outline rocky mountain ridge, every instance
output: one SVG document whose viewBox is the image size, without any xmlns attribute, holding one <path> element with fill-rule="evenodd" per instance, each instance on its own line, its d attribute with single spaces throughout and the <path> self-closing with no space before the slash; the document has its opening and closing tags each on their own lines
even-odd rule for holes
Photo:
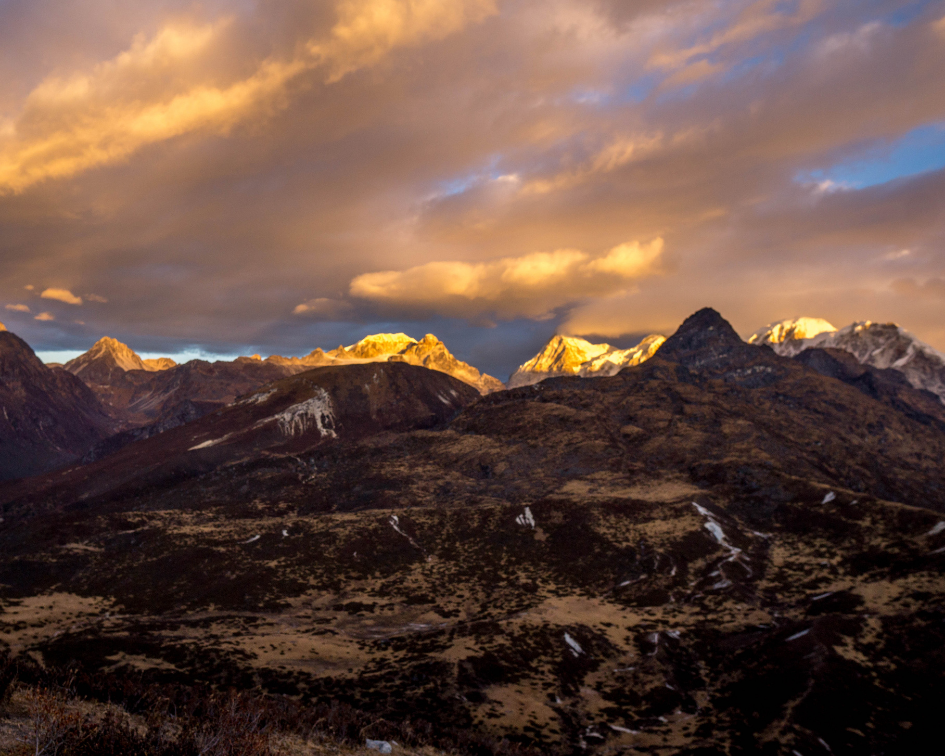
<svg viewBox="0 0 945 756">
<path fill-rule="evenodd" d="M 892 369 L 901 372 L 913 387 L 932 392 L 945 403 L 945 355 L 919 339 L 895 323 L 857 322 L 838 330 L 825 321 L 817 319 L 801 318 L 772 324 L 754 334 L 749 343 L 768 345 L 782 356 L 794 356 L 810 348 L 840 349 L 853 355 L 860 363 L 881 369 Z"/>
</svg>

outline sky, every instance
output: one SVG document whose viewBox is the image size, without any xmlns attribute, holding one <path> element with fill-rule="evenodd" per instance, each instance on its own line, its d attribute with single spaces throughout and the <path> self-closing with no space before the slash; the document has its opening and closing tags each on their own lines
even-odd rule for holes
<svg viewBox="0 0 945 756">
<path fill-rule="evenodd" d="M 459 357 L 503 380 L 556 332 L 627 346 L 648 333 L 670 334 L 691 312 L 712 305 L 744 336 L 775 320 L 800 316 L 823 317 L 839 327 L 859 320 L 894 321 L 942 351 L 945 340 L 945 1 L 869 0 L 201 0 L 0 0 L 0 320 L 48 359 L 80 352 L 107 334 L 148 355 L 302 354 L 379 332 L 434 333 Z"/>
</svg>

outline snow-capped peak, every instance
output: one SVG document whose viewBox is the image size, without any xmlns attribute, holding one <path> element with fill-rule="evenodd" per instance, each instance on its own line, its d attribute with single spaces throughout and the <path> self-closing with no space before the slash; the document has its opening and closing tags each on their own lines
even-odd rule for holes
<svg viewBox="0 0 945 756">
<path fill-rule="evenodd" d="M 836 332 L 837 330 L 833 325 L 824 319 L 807 317 L 799 317 L 775 322 L 759 330 L 748 339 L 748 343 L 761 345 L 766 344 L 771 345 L 813 338 L 823 333 Z"/>
<path fill-rule="evenodd" d="M 608 344 L 593 344 L 581 338 L 555 335 L 535 357 L 521 365 L 510 378 L 507 387 L 512 388 L 533 384 L 552 376 L 572 375 L 601 377 L 614 375 L 625 367 L 636 365 L 652 357 L 666 339 L 662 335 L 655 334 L 647 337 L 637 345 L 629 349 L 619 350 Z"/>
<path fill-rule="evenodd" d="M 555 335 L 536 356 L 522 365 L 518 370 L 526 372 L 561 373 L 577 373 L 582 364 L 614 350 L 609 344 L 593 344 L 581 338 Z"/>
<path fill-rule="evenodd" d="M 345 347 L 348 358 L 363 359 L 372 359 L 379 356 L 396 354 L 410 346 L 417 343 L 415 339 L 403 333 L 389 334 L 391 333 L 370 335 L 362 339 L 352 346 Z"/>
<path fill-rule="evenodd" d="M 789 325 L 779 330 L 777 326 L 792 323 L 788 320 L 762 329 L 750 339 L 751 343 L 768 345 L 782 356 L 792 357 L 809 348 L 833 348 L 850 352 L 860 363 L 881 369 L 895 369 L 902 373 L 913 387 L 930 391 L 945 402 L 945 355 L 894 323 L 878 323 L 867 320 L 859 321 L 837 330 L 821 319 L 798 319 L 816 324 L 821 322 L 829 327 L 804 338 L 802 329 L 791 332 Z"/>
</svg>

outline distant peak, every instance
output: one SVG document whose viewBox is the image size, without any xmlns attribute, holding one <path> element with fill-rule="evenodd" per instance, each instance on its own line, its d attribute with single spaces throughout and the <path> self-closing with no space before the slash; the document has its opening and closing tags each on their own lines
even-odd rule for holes
<svg viewBox="0 0 945 756">
<path fill-rule="evenodd" d="M 98 340 L 89 351 L 91 353 L 102 353 L 106 352 L 117 353 L 122 353 L 133 352 L 129 346 L 111 337 L 105 336 Z"/>
<path fill-rule="evenodd" d="M 344 354 L 352 356 L 358 359 L 370 359 L 383 355 L 396 354 L 418 342 L 404 333 L 382 333 L 366 336 L 355 344 L 346 348 L 345 352 L 338 351 L 338 355 Z"/>
<path fill-rule="evenodd" d="M 88 351 L 65 364 L 65 368 L 71 372 L 82 377 L 91 368 L 94 375 L 99 368 L 92 367 L 99 364 L 105 370 L 116 368 L 124 371 L 147 369 L 141 358 L 130 347 L 114 338 L 106 336 L 99 339 Z"/>
<path fill-rule="evenodd" d="M 166 357 L 161 357 L 159 358 L 154 358 L 144 359 L 143 363 L 148 370 L 154 372 L 161 371 L 175 367 L 177 364 L 173 359 Z"/>
<path fill-rule="evenodd" d="M 759 330 L 748 339 L 750 344 L 781 344 L 787 341 L 803 340 L 815 337 L 822 333 L 836 332 L 837 330 L 832 324 L 822 318 L 802 317 L 774 322 Z"/>
<path fill-rule="evenodd" d="M 1 322 L 0 323 L 0 332 L 5 331 L 7 331 L 7 329 L 5 325 Z"/>
</svg>

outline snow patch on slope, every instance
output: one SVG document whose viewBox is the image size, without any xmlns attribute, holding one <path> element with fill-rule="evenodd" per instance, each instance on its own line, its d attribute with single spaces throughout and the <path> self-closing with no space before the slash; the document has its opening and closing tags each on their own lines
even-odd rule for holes
<svg viewBox="0 0 945 756">
<path fill-rule="evenodd" d="M 517 516 L 516 521 L 517 524 L 535 529 L 536 525 L 536 522 L 530 509 L 527 505 L 524 510 L 524 513 Z"/>
<path fill-rule="evenodd" d="M 231 433 L 222 437 L 206 441 L 189 448 L 188 451 L 192 451 L 212 447 L 228 440 L 233 434 Z"/>
<path fill-rule="evenodd" d="M 240 400 L 237 404 L 242 405 L 246 405 L 250 404 L 257 405 L 264 402 L 276 393 L 276 389 L 271 389 L 258 392 L 244 399 Z"/>
<path fill-rule="evenodd" d="M 317 428 L 321 436 L 336 438 L 334 410 L 330 397 L 324 389 L 317 388 L 314 396 L 303 402 L 294 405 L 282 412 L 257 423 L 256 427 L 272 422 L 278 423 L 281 432 L 286 436 L 292 436 L 301 435 L 313 427 Z"/>
</svg>

